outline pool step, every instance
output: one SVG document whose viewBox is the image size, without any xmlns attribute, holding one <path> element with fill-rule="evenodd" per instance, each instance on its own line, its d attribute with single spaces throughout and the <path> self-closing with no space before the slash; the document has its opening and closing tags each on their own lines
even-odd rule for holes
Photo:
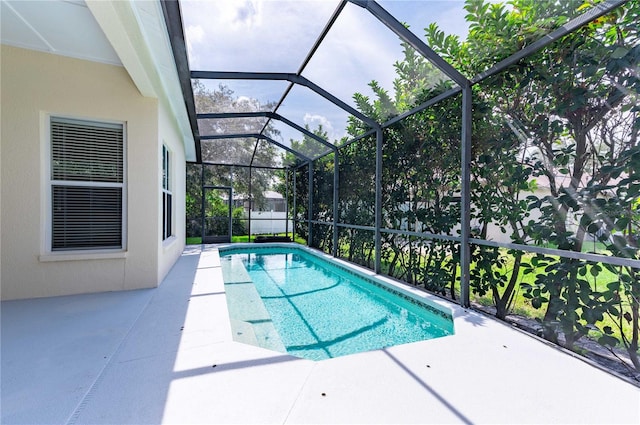
<svg viewBox="0 0 640 425">
<path fill-rule="evenodd" d="M 260 346 L 259 345 L 255 332 L 251 323 L 246 322 L 239 320 L 231 319 L 231 324 L 233 335 L 233 339 L 234 341 L 256 346 Z"/>
<path fill-rule="evenodd" d="M 286 349 L 281 339 L 261 298 L 241 261 L 233 261 L 223 266 L 229 267 L 225 276 L 225 288 L 234 341 L 258 346 L 280 352 L 286 353 Z"/>
</svg>

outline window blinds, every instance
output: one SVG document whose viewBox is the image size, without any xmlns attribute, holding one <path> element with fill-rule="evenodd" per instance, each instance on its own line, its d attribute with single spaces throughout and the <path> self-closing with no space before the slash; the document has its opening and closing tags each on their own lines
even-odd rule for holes
<svg viewBox="0 0 640 425">
<path fill-rule="evenodd" d="M 116 125 L 60 119 L 51 119 L 51 148 L 52 250 L 102 249 L 113 248 L 122 248 L 123 180 L 123 151 L 124 145 L 122 125 Z"/>
</svg>

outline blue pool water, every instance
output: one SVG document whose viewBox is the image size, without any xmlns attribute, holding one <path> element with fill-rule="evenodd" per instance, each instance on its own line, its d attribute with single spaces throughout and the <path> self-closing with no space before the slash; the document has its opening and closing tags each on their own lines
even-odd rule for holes
<svg viewBox="0 0 640 425">
<path fill-rule="evenodd" d="M 234 248 L 227 252 L 220 250 L 221 261 L 230 314 L 235 333 L 243 338 L 250 334 L 251 343 L 313 360 L 319 360 L 454 334 L 451 315 L 411 298 L 398 291 L 384 289 L 384 284 L 377 284 L 300 249 L 274 248 L 260 248 L 250 252 Z"/>
</svg>

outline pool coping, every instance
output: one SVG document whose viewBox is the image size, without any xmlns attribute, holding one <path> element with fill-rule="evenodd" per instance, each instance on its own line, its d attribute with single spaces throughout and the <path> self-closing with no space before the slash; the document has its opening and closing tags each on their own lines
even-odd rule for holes
<svg viewBox="0 0 640 425">
<path fill-rule="evenodd" d="M 276 424 L 399 423 L 640 423 L 640 389 L 495 319 L 451 303 L 455 324 L 455 335 L 319 361 L 307 360 L 233 341 L 230 327 L 217 247 L 213 245 L 189 246 L 159 287 L 155 289 L 6 302 L 2 304 L 2 383 L 2 423 L 134 423 L 271 423 Z M 591 403 L 595 388 L 598 394 L 598 403 Z"/>
<path fill-rule="evenodd" d="M 266 250 L 274 247 L 300 250 L 325 260 L 349 273 L 353 273 L 384 290 L 388 291 L 424 308 L 452 322 L 452 333 L 446 337 L 453 336 L 470 312 L 481 316 L 485 316 L 497 324 L 519 333 L 540 343 L 602 371 L 630 385 L 640 388 L 640 386 L 633 382 L 629 378 L 603 366 L 589 358 L 571 351 L 517 326 L 517 325 L 499 320 L 483 311 L 472 308 L 467 309 L 451 300 L 441 297 L 426 290 L 391 277 L 379 274 L 358 264 L 334 257 L 320 250 L 297 243 L 270 242 L 257 244 L 249 243 L 240 243 L 218 244 L 214 246 L 215 255 L 220 255 L 219 249 L 226 251 L 240 250 L 248 248 Z"/>
</svg>

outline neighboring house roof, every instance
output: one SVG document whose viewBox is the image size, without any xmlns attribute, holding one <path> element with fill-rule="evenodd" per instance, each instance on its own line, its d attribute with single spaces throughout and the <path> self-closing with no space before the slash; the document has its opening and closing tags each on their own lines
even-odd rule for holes
<svg viewBox="0 0 640 425">
<path fill-rule="evenodd" d="M 273 191 L 264 191 L 262 196 L 266 199 L 284 199 L 283 195 L 277 192 Z M 247 194 L 238 193 L 234 193 L 233 198 L 235 200 L 239 200 L 247 198 Z M 220 195 L 224 199 L 226 199 L 225 194 Z"/>
<path fill-rule="evenodd" d="M 182 136 L 187 161 L 195 160 L 195 145 L 170 43 L 160 1 L 110 0 L 58 0 L 36 1 L 2 0 L 0 4 L 1 30 L 1 43 L 9 45 L 92 61 L 124 66 L 142 96 L 156 98 L 169 109 Z"/>
<path fill-rule="evenodd" d="M 274 191 L 265 191 L 263 194 L 265 198 L 270 199 L 281 199 L 285 198 L 279 193 Z"/>
</svg>

